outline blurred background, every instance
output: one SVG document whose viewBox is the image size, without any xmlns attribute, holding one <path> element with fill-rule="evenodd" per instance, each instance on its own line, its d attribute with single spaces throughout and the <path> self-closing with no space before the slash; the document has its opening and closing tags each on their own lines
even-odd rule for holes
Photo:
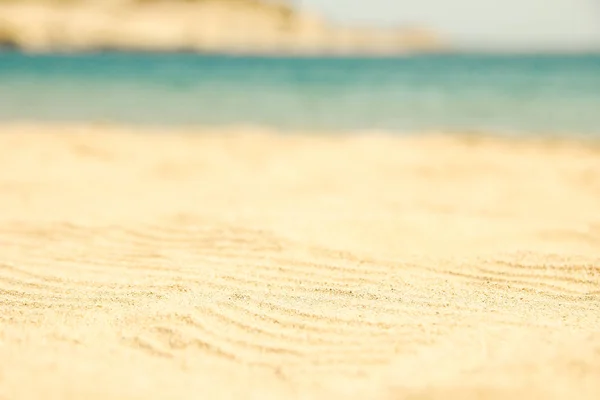
<svg viewBox="0 0 600 400">
<path fill-rule="evenodd" d="M 337 131 L 384 130 L 405 133 L 428 131 L 484 131 L 488 133 L 526 135 L 600 135 L 600 3 L 596 0 L 376 0 L 365 1 L 329 0 L 0 0 L 0 120 L 13 122 L 52 121 L 160 125 L 261 125 L 285 131 Z"/>
</svg>

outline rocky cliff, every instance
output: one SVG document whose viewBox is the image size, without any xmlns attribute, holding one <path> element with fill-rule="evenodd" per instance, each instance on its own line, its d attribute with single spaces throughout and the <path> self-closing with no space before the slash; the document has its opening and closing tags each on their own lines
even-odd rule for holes
<svg viewBox="0 0 600 400">
<path fill-rule="evenodd" d="M 152 51 L 190 51 L 240 53 L 367 53 L 372 54 L 435 50 L 442 46 L 440 39 L 426 30 L 414 29 L 368 29 L 334 25 L 317 16 L 274 1 L 259 0 L 33 0 L 0 0 L 0 44 L 28 51 L 73 51 L 110 49 Z"/>
</svg>

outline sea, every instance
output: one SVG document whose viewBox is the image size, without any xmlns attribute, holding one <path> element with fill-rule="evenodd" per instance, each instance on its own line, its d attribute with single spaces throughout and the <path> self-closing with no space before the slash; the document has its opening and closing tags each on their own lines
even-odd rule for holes
<svg viewBox="0 0 600 400">
<path fill-rule="evenodd" d="M 67 54 L 33 54 L 3 50 L 0 54 L 0 122 L 77 122 L 161 126 L 262 126 L 286 132 L 301 131 L 345 132 L 386 131 L 407 134 L 429 131 L 522 135 L 573 136 L 600 137 L 600 54 L 515 54 L 427 54 L 390 57 L 291 57 L 206 55 L 190 53 L 135 53 L 113 52 Z"/>
</svg>

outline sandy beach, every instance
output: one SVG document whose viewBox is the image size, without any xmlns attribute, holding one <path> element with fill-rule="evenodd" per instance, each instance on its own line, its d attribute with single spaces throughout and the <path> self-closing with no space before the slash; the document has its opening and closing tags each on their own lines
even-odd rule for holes
<svg viewBox="0 0 600 400">
<path fill-rule="evenodd" d="M 374 133 L 350 135 L 286 134 L 250 128 L 186 131 L 83 125 L 2 125 L 0 137 L 0 399 L 480 399 L 600 399 L 600 145 L 561 141 L 521 140 L 432 135 L 403 137 Z"/>
</svg>

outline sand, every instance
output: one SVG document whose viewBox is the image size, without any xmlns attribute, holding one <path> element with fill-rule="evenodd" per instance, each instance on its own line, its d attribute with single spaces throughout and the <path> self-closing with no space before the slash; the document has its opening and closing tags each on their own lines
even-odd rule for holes
<svg viewBox="0 0 600 400">
<path fill-rule="evenodd" d="M 179 132 L 173 129 L 147 131 L 111 126 L 3 125 L 0 136 L 0 399 L 333 399 L 600 399 L 600 150 L 597 144 L 471 138 L 437 135 L 402 137 L 374 133 L 343 136 L 282 134 L 249 128 Z"/>
</svg>

